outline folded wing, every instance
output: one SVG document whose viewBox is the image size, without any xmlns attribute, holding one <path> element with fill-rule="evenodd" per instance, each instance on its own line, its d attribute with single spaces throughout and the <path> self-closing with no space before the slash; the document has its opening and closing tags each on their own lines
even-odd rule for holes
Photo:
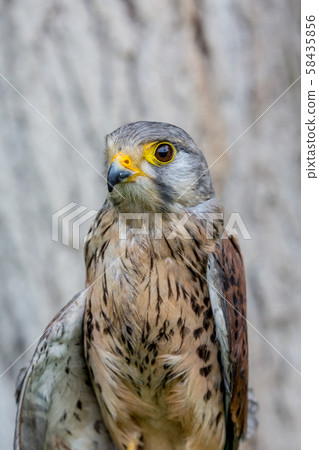
<svg viewBox="0 0 319 450">
<path fill-rule="evenodd" d="M 230 236 L 228 238 L 219 240 L 215 252 L 210 255 L 208 264 L 207 279 L 209 286 L 210 298 L 216 326 L 216 330 L 221 352 L 221 363 L 223 371 L 225 390 L 225 407 L 227 426 L 227 440 L 226 449 L 237 449 L 240 438 L 244 436 L 246 432 L 248 408 L 248 356 L 246 310 L 246 292 L 244 268 L 241 254 L 236 237 Z"/>
<path fill-rule="evenodd" d="M 40 339 L 30 364 L 28 368 L 19 376 L 17 390 L 18 411 L 16 420 L 15 445 L 15 450 L 39 450 L 44 448 L 57 449 L 115 449 L 102 420 L 99 408 L 90 380 L 83 353 L 83 318 L 86 299 L 86 291 L 82 291 L 74 297 L 68 305 L 61 310 L 49 325 Z"/>
</svg>

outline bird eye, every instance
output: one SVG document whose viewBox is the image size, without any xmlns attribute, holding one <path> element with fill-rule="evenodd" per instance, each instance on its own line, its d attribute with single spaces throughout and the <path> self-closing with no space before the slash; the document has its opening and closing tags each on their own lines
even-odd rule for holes
<svg viewBox="0 0 319 450">
<path fill-rule="evenodd" d="M 173 146 L 168 143 L 163 143 L 158 145 L 155 152 L 155 158 L 160 162 L 166 163 L 171 161 L 173 159 L 174 155 L 174 150 Z"/>
</svg>

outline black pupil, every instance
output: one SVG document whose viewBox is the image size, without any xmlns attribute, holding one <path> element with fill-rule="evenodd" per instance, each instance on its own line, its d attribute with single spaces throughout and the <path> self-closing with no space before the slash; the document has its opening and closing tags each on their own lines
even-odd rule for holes
<svg viewBox="0 0 319 450">
<path fill-rule="evenodd" d="M 167 144 L 162 144 L 158 146 L 158 147 L 155 154 L 158 160 L 163 162 L 167 162 L 168 161 L 172 158 L 173 154 L 173 150 L 171 146 Z"/>
</svg>

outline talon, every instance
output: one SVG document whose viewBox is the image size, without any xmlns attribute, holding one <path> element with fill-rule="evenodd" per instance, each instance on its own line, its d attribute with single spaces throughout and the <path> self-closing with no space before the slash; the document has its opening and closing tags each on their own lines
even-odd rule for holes
<svg viewBox="0 0 319 450">
<path fill-rule="evenodd" d="M 129 442 L 128 447 L 127 445 L 127 450 L 138 450 L 139 440 L 138 438 L 135 439 Z"/>
</svg>

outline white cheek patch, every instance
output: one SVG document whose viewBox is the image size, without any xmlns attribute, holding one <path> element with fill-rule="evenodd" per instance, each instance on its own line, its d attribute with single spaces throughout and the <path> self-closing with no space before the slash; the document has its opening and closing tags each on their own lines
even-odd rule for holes
<svg viewBox="0 0 319 450">
<path fill-rule="evenodd" d="M 199 168 L 198 160 L 193 156 L 195 155 L 184 152 L 177 152 L 177 153 L 173 161 L 162 166 L 155 166 L 144 159 L 139 166 L 144 173 L 151 178 L 141 176 L 136 178 L 134 189 L 135 194 L 143 195 L 145 192 L 145 188 L 150 194 L 154 189 L 154 195 L 156 195 L 156 189 L 152 179 L 157 180 L 172 188 L 175 192 L 176 200 L 180 197 L 182 197 L 182 203 L 187 203 L 194 195 L 194 191 L 196 183 L 202 172 Z"/>
<path fill-rule="evenodd" d="M 140 169 L 147 175 L 152 178 L 156 178 L 157 176 L 157 174 L 156 167 L 154 166 L 146 160 L 144 159 L 143 159 L 140 165 Z"/>
<path fill-rule="evenodd" d="M 193 155 L 183 152 L 178 153 L 174 160 L 165 174 L 165 178 L 169 184 L 171 184 L 177 192 L 179 196 L 183 196 L 186 201 L 194 189 L 189 189 L 197 180 L 199 176 L 196 165 L 196 161 Z"/>
</svg>

